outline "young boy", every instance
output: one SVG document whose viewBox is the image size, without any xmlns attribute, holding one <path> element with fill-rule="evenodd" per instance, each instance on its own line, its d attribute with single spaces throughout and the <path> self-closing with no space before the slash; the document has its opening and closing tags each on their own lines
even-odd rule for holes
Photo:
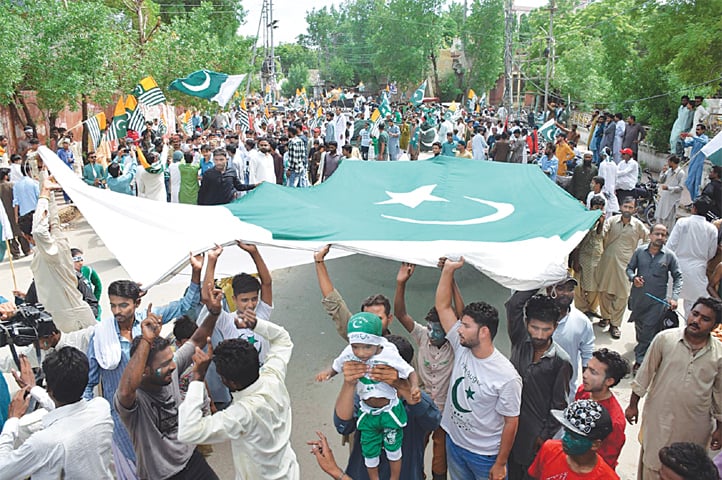
<svg viewBox="0 0 722 480">
<path fill-rule="evenodd" d="M 406 410 L 398 398 L 396 390 L 388 384 L 371 380 L 367 373 L 357 384 L 357 393 L 360 399 L 358 427 L 362 450 L 370 480 L 379 480 L 378 466 L 382 446 L 390 463 L 391 480 L 400 479 L 401 461 L 401 447 L 403 439 L 403 429 L 407 420 Z M 333 362 L 332 370 L 326 372 L 326 379 L 343 371 L 344 362 L 360 362 L 372 367 L 379 364 L 391 366 L 399 372 L 399 377 L 410 381 L 412 401 L 417 401 L 421 398 L 417 377 L 412 367 L 402 359 L 396 347 L 382 336 L 382 323 L 380 317 L 368 312 L 361 312 L 352 316 L 349 320 L 347 329 L 349 344 Z"/>
<path fill-rule="evenodd" d="M 408 313 L 406 308 L 405 297 L 406 284 L 414 272 L 416 266 L 403 262 L 397 275 L 397 284 L 394 302 L 394 314 L 414 339 L 418 346 L 417 363 L 418 367 L 418 373 L 424 388 L 442 413 L 446 402 L 449 383 L 454 363 L 454 354 L 451 345 L 446 339 L 446 334 L 441 326 L 437 310 L 433 306 L 426 316 L 427 327 L 417 323 Z M 432 475 L 433 480 L 440 480 L 446 478 L 447 470 L 445 442 L 446 438 L 445 431 L 440 427 L 435 430 L 431 436 L 433 440 Z M 459 318 L 464 306 L 459 289 L 454 281 L 453 288 L 453 295 L 454 307 Z M 430 439 L 426 437 L 425 444 Z"/>
</svg>

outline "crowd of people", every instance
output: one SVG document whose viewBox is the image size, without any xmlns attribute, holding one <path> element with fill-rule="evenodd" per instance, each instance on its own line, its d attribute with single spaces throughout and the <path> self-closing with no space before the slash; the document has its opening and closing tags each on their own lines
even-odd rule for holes
<svg viewBox="0 0 722 480">
<path fill-rule="evenodd" d="M 502 323 L 498 309 L 480 298 L 466 304 L 454 275 L 464 264 L 464 257 L 439 259 L 439 282 L 423 323 L 410 316 L 405 294 L 416 268 L 409 263 L 399 266 L 394 295 L 372 294 L 353 312 L 333 284 L 325 262 L 330 245 L 313 255 L 323 306 L 347 346 L 315 380 L 343 377 L 332 415 L 336 430 L 351 442 L 347 467 L 338 466 L 325 435 L 308 442 L 322 470 L 334 479 L 615 479 L 627 423 L 641 421 L 639 479 L 718 479 L 722 456 L 712 461 L 706 452 L 722 448 L 722 345 L 712 333 L 722 321 L 722 239 L 715 201 L 700 185 L 688 217 L 677 219 L 674 197 L 684 187 L 677 154 L 662 173 L 662 204 L 671 206 L 650 229 L 634 216 L 638 164 L 634 159 L 644 132 L 629 116 L 618 143 L 617 133 L 622 114 L 594 116 L 590 140 L 612 128 L 610 142 L 576 153 L 580 140 L 576 126 L 568 128 L 557 111 L 558 135 L 539 152 L 538 130 L 490 110 L 453 116 L 442 110 L 394 111 L 377 122 L 366 121 L 367 107 L 360 103 L 353 112 L 328 108 L 324 119 L 301 111 L 256 118 L 243 126 L 234 113 L 219 113 L 195 131 L 161 135 L 150 121 L 141 136 L 129 135 L 107 159 L 91 152 L 79 173 L 88 185 L 166 202 L 214 205 L 227 203 L 264 181 L 300 188 L 327 181 L 343 159 L 369 160 L 417 159 L 424 142 L 438 155 L 518 163 L 536 162 L 553 181 L 574 172 L 564 187 L 590 210 L 600 210 L 600 217 L 569 258 L 569 274 L 555 284 L 511 294 L 504 306 L 511 351 L 507 357 L 494 345 Z M 256 246 L 237 242 L 256 265 L 257 277 L 241 272 L 229 279 L 215 279 L 215 267 L 223 247 L 189 258 L 192 279 L 180 298 L 166 305 L 142 305 L 146 293 L 132 280 L 114 279 L 106 290 L 110 313 L 97 308 L 103 291 L 99 275 L 83 261 L 83 252 L 71 246 L 61 229 L 55 195 L 60 189 L 38 155 L 32 128 L 17 153 L 7 155 L 10 167 L 0 170 L 0 193 L 13 229 L 11 256 L 32 255 L 33 285 L 0 306 L 4 321 L 16 314 L 16 304 L 41 302 L 53 318 L 37 329 L 37 341 L 19 351 L 18 364 L 9 357 L 0 363 L 2 372 L 12 371 L 20 389 L 11 401 L 4 379 L 0 382 L 0 478 L 218 479 L 205 456 L 213 444 L 230 442 L 236 479 L 300 479 L 299 461 L 291 445 L 291 399 L 285 381 L 293 348 L 292 336 L 273 318 L 273 278 Z M 619 351 L 594 345 L 604 328 L 617 340 L 627 307 L 636 330 L 633 365 Z M 57 132 L 57 155 L 71 168 L 82 161 L 68 132 Z M 613 389 L 626 376 L 633 375 L 631 399 L 624 409 Z M 425 139 L 421 129 L 433 116 L 442 142 Z M 424 473 L 427 444 L 431 443 L 431 477 Z M 392 334 L 395 317 L 409 336 Z M 173 322 L 173 335 L 161 336 L 162 325 Z M 698 142 L 703 130 L 679 137 Z M 715 166 L 710 175 L 710 186 L 722 176 Z"/>
</svg>

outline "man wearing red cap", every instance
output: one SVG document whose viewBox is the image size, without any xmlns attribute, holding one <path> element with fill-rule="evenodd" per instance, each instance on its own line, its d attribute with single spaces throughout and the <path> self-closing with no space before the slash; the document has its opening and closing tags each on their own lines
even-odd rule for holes
<svg viewBox="0 0 722 480">
<path fill-rule="evenodd" d="M 621 149 L 620 151 L 622 159 L 617 166 L 616 185 L 616 195 L 621 206 L 625 198 L 628 197 L 634 197 L 634 189 L 638 180 L 639 170 L 639 165 L 632 157 L 634 152 L 629 148 Z"/>
</svg>

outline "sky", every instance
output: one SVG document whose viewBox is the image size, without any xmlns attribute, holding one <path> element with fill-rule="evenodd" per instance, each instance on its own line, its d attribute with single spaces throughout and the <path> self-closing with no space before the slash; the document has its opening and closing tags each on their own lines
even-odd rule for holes
<svg viewBox="0 0 722 480">
<path fill-rule="evenodd" d="M 307 25 L 305 20 L 306 12 L 314 8 L 319 9 L 333 4 L 338 5 L 341 0 L 273 0 L 274 19 L 278 20 L 279 28 L 274 31 L 274 43 L 294 43 L 298 35 L 306 32 Z M 263 0 L 243 0 L 243 6 L 247 12 L 245 24 L 238 30 L 240 34 L 246 36 L 255 36 L 258 28 L 258 24 L 262 8 Z M 515 5 L 537 7 L 548 4 L 548 0 L 515 0 Z"/>
</svg>

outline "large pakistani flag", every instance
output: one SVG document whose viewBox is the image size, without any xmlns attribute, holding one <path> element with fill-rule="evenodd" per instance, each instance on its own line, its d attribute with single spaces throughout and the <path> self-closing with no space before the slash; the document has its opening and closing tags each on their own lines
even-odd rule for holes
<svg viewBox="0 0 722 480">
<path fill-rule="evenodd" d="M 231 75 L 205 70 L 201 70 L 192 73 L 184 78 L 179 78 L 170 83 L 168 90 L 176 90 L 189 95 L 217 102 L 223 108 L 228 103 L 242 82 L 246 75 Z"/>
<path fill-rule="evenodd" d="M 186 266 L 188 253 L 208 250 L 216 243 L 229 245 L 236 239 L 293 250 L 274 256 L 271 269 L 298 264 L 298 250 L 313 250 L 330 243 L 337 249 L 433 267 L 441 256 L 464 256 L 467 262 L 505 286 L 517 289 L 529 289 L 553 283 L 564 276 L 567 254 L 580 242 L 600 213 L 589 211 L 545 176 L 537 166 L 488 162 L 476 162 L 448 157 L 416 162 L 376 162 L 344 161 L 330 180 L 317 187 L 298 189 L 265 183 L 238 201 L 225 206 L 197 206 L 159 202 L 89 187 L 68 170 L 51 150 L 41 146 L 39 153 L 90 224 L 134 280 L 149 286 L 168 278 Z M 157 248 L 137 248 L 137 237 L 140 231 L 145 238 L 153 238 Z M 313 257 L 309 251 L 301 254 L 308 264 Z M 239 272 L 240 265 L 229 266 L 230 274 Z"/>
</svg>

